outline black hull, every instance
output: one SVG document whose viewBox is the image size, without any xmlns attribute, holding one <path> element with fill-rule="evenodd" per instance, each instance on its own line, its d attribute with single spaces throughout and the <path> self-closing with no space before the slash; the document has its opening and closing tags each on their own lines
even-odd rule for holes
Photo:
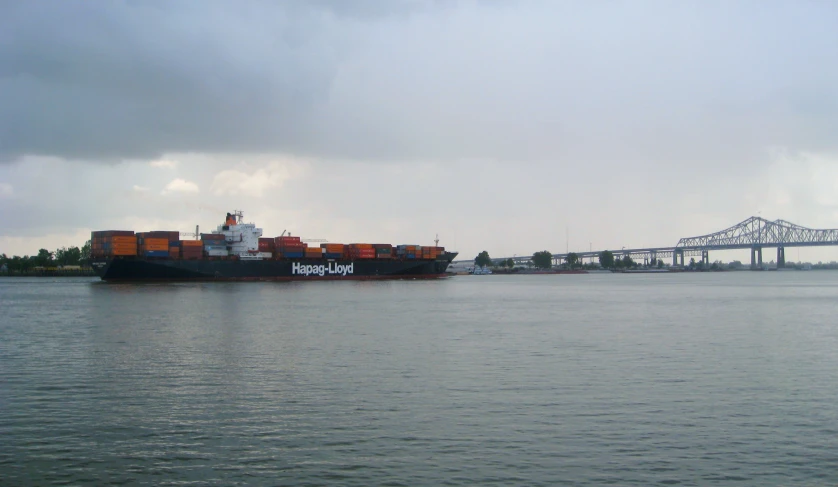
<svg viewBox="0 0 838 487">
<path fill-rule="evenodd" d="M 447 252 L 435 260 L 385 260 L 381 259 L 351 260 L 300 259 L 288 260 L 178 260 L 131 257 L 117 257 L 93 261 L 93 268 L 101 279 L 107 281 L 293 281 L 335 280 L 400 279 L 440 278 L 447 276 L 446 269 L 457 253 Z"/>
</svg>

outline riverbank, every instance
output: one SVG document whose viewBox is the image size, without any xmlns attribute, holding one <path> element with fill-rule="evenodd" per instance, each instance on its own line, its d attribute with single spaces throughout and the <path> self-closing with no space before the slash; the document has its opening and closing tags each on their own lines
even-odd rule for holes
<svg viewBox="0 0 838 487">
<path fill-rule="evenodd" d="M 54 269 L 46 268 L 48 269 L 43 269 L 20 271 L 10 271 L 0 272 L 0 277 L 95 277 L 96 275 L 92 268 L 72 269 Z"/>
</svg>

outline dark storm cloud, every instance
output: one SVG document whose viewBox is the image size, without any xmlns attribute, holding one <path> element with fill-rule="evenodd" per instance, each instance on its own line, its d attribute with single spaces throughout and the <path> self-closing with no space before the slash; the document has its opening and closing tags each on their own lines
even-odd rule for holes
<svg viewBox="0 0 838 487">
<path fill-rule="evenodd" d="M 16 2 L 0 6 L 0 159 L 11 160 L 25 153 L 74 159 L 109 160 L 152 157 L 172 152 L 280 153 L 340 159 L 489 159 L 585 165 L 597 164 L 612 171 L 631 165 L 641 170 L 667 170 L 674 161 L 723 169 L 755 157 L 769 145 L 786 146 L 802 150 L 833 150 L 836 114 L 834 46 L 838 44 L 832 4 L 808 2 L 475 2 L 318 0 L 313 2 L 130 2 Z"/>
<path fill-rule="evenodd" d="M 166 151 L 254 150 L 294 145 L 299 135 L 296 128 L 315 104 L 326 99 L 340 49 L 338 39 L 332 39 L 328 30 L 332 20 L 326 9 L 288 9 L 265 2 L 68 2 L 4 4 L 0 13 L 0 106 L 0 149 L 6 157 L 27 153 L 56 155 L 70 158 L 147 157 Z"/>
</svg>

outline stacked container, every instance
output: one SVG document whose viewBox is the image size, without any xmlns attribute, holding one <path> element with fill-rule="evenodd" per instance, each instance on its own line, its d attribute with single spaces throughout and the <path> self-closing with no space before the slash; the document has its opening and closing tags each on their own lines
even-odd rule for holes
<svg viewBox="0 0 838 487">
<path fill-rule="evenodd" d="M 343 244 L 335 243 L 325 243 L 320 246 L 323 251 L 323 257 L 329 259 L 339 259 L 343 257 L 344 249 L 345 246 Z"/>
<path fill-rule="evenodd" d="M 408 245 L 404 244 L 396 246 L 396 256 L 400 258 L 407 259 L 416 259 L 418 253 L 421 259 L 421 253 L 420 246 L 416 245 Z"/>
<path fill-rule="evenodd" d="M 438 255 L 437 247 L 421 246 L 421 258 L 427 260 L 432 259 L 436 259 Z"/>
<path fill-rule="evenodd" d="M 261 253 L 268 253 L 272 254 L 274 252 L 275 244 L 275 240 L 272 238 L 258 238 L 258 251 Z"/>
<path fill-rule="evenodd" d="M 177 242 L 179 237 L 179 232 L 163 231 L 154 231 L 150 232 L 145 232 L 137 233 L 137 240 L 139 255 L 146 257 L 153 257 L 166 258 L 170 257 L 170 242 Z"/>
<path fill-rule="evenodd" d="M 96 257 L 127 256 L 137 256 L 137 238 L 132 231 L 127 231 L 111 230 L 109 231 L 95 231 L 91 233 L 91 256 Z"/>
<path fill-rule="evenodd" d="M 301 242 L 300 237 L 284 236 L 276 237 L 274 245 L 278 256 L 289 258 L 303 258 L 307 245 Z"/>
<path fill-rule="evenodd" d="M 390 244 L 373 244 L 373 248 L 375 249 L 375 258 L 380 259 L 391 259 L 393 255 L 393 246 Z"/>
<path fill-rule="evenodd" d="M 203 242 L 199 240 L 182 240 L 180 242 L 181 258 L 185 260 L 199 260 L 203 258 Z"/>
<path fill-rule="evenodd" d="M 207 256 L 214 257 L 220 257 L 229 255 L 226 242 L 226 237 L 222 234 L 201 234 L 203 250 Z"/>
<path fill-rule="evenodd" d="M 304 250 L 304 258 L 310 258 L 323 259 L 323 249 L 315 247 L 306 247 Z"/>
<path fill-rule="evenodd" d="M 178 240 L 174 241 L 170 241 L 169 244 L 168 255 L 170 259 L 179 259 L 181 255 L 181 242 Z"/>
<path fill-rule="evenodd" d="M 374 259 L 376 254 L 372 244 L 354 243 L 346 246 L 344 253 L 345 257 L 349 259 Z"/>
</svg>

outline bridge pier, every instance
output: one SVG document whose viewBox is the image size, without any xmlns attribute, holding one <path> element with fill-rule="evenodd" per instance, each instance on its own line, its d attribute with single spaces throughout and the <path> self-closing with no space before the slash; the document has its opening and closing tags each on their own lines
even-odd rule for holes
<svg viewBox="0 0 838 487">
<path fill-rule="evenodd" d="M 705 250 L 703 250 L 701 255 L 702 261 L 702 263 L 706 266 L 710 265 L 709 264 L 709 251 Z"/>
<path fill-rule="evenodd" d="M 784 247 L 778 247 L 777 250 L 777 258 L 776 262 L 777 264 L 777 268 L 784 268 L 785 266 L 785 262 Z"/>
<path fill-rule="evenodd" d="M 751 269 L 762 268 L 762 262 L 763 264 L 762 255 L 762 247 L 758 246 L 751 247 Z"/>
</svg>

